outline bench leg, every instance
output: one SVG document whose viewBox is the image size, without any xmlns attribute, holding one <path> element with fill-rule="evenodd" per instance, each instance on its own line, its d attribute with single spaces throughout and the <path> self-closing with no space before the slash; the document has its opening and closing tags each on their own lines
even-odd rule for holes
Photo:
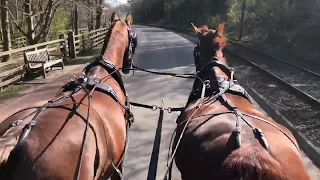
<svg viewBox="0 0 320 180">
<path fill-rule="evenodd" d="M 45 80 L 46 78 L 46 69 L 44 65 L 42 67 L 42 72 L 43 70 L 42 74 Z"/>
</svg>

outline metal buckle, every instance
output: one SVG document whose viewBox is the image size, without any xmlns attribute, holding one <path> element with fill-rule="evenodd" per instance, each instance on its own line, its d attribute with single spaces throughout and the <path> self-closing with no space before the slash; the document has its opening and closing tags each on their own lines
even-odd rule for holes
<svg viewBox="0 0 320 180">
<path fill-rule="evenodd" d="M 205 85 L 205 86 L 207 89 L 211 87 L 210 84 L 210 80 L 207 80 L 203 81 Z"/>
</svg>

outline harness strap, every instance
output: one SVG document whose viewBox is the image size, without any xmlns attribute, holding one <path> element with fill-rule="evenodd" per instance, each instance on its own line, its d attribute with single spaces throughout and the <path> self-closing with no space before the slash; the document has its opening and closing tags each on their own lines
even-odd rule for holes
<svg viewBox="0 0 320 180">
<path fill-rule="evenodd" d="M 65 98 L 68 98 L 76 92 L 77 92 L 81 89 L 85 90 L 89 98 L 89 102 L 90 102 L 91 98 L 92 92 L 96 90 L 104 93 L 108 95 L 114 99 L 117 103 L 121 105 L 121 107 L 125 109 L 125 118 L 128 122 L 128 126 L 130 127 L 134 120 L 134 116 L 129 107 L 131 102 L 126 101 L 126 105 L 123 105 L 120 101 L 115 92 L 111 87 L 102 83 L 100 79 L 90 78 L 84 77 L 80 77 L 64 85 L 61 92 L 72 91 L 67 93 L 53 100 L 49 101 L 44 105 L 40 107 L 33 113 L 34 115 L 31 121 L 23 128 L 18 140 L 17 144 L 14 148 L 11 153 L 17 152 L 22 146 L 28 137 L 40 114 L 47 109 L 57 102 Z M 98 66 L 102 66 L 117 82 L 121 88 L 124 94 L 126 94 L 121 76 L 118 70 L 115 65 L 113 65 L 110 61 L 106 60 L 102 57 L 97 59 L 85 67 L 84 71 L 86 75 L 91 67 Z M 89 103 L 88 108 L 86 123 L 86 127 L 84 133 L 83 141 L 81 147 L 79 158 L 79 160 L 77 164 L 76 173 L 74 178 L 77 179 L 79 178 L 83 151 L 84 144 L 84 140 L 87 133 L 88 128 L 90 124 L 89 121 L 89 115 L 90 103 Z M 12 125 L 13 127 L 18 124 L 23 120 L 21 120 Z M 117 172 L 121 175 L 116 167 L 114 167 Z M 5 132 L 5 134 L 12 129 L 12 128 Z M 127 139 L 126 141 L 126 147 L 127 145 Z"/>
<path fill-rule="evenodd" d="M 104 68 L 117 82 L 119 85 L 121 89 L 124 93 L 126 96 L 126 92 L 125 90 L 123 81 L 121 77 L 121 75 L 116 66 L 107 59 L 106 59 L 102 56 L 100 56 L 97 58 L 91 63 L 86 66 L 83 71 L 87 74 L 91 68 L 95 67 L 96 66 L 100 66 Z"/>
<path fill-rule="evenodd" d="M 36 123 L 37 119 L 38 116 L 51 105 L 59 101 L 64 98 L 69 96 L 69 94 L 65 94 L 65 95 L 58 98 L 54 100 L 50 101 L 49 102 L 38 109 L 30 122 L 24 126 L 18 140 L 17 144 L 12 151 L 15 151 L 21 148 L 24 143 L 28 137 L 32 128 Z"/>
<path fill-rule="evenodd" d="M 213 67 L 219 67 L 229 78 L 230 80 L 232 77 L 232 70 L 227 66 L 223 64 L 215 57 L 211 60 L 211 61 L 201 68 L 199 72 L 197 73 L 200 74 L 201 74 L 208 71 L 208 70 L 212 70 Z"/>
<path fill-rule="evenodd" d="M 245 98 L 251 102 L 249 103 L 252 103 L 251 99 L 248 93 L 241 85 L 237 84 L 236 84 L 232 81 L 220 81 L 218 82 L 220 87 L 224 88 L 228 87 L 227 93 L 228 92 L 234 94 L 240 95 L 241 96 Z"/>
<path fill-rule="evenodd" d="M 225 94 L 222 94 L 220 97 L 230 110 L 232 110 L 235 114 L 237 118 L 236 123 L 236 127 L 234 131 L 232 133 L 236 138 L 237 147 L 240 148 L 241 146 L 241 135 L 240 137 L 241 129 L 241 122 L 243 121 L 252 129 L 255 136 L 259 141 L 262 146 L 270 153 L 271 153 L 271 150 L 269 145 L 261 129 L 257 128 L 255 128 L 246 120 L 245 120 L 244 116 L 240 110 L 227 98 Z"/>
<path fill-rule="evenodd" d="M 98 82 L 97 83 L 95 78 L 87 78 L 86 83 L 85 81 L 86 87 L 87 89 L 92 90 L 95 86 L 95 90 L 106 94 L 113 98 L 115 101 L 119 103 L 120 101 L 116 94 L 116 93 L 111 86 Z"/>
</svg>

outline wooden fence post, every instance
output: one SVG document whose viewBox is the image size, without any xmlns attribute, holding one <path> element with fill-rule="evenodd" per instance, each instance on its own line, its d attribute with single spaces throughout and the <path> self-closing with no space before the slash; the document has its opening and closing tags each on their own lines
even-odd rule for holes
<svg viewBox="0 0 320 180">
<path fill-rule="evenodd" d="M 76 52 L 75 39 L 75 35 L 73 31 L 69 31 L 68 34 L 68 39 L 69 53 L 69 57 L 72 58 L 76 58 Z"/>
<path fill-rule="evenodd" d="M 61 41 L 60 46 L 60 51 L 63 55 L 63 60 L 66 60 L 68 55 L 67 52 L 68 54 L 67 49 L 67 44 L 65 36 L 65 34 L 60 34 L 59 37 L 59 39 L 61 39 L 64 41 Z"/>
<path fill-rule="evenodd" d="M 85 50 L 85 34 L 86 33 L 82 32 L 82 37 L 81 35 L 82 39 L 82 49 Z"/>
<path fill-rule="evenodd" d="M 90 41 L 90 45 L 89 49 L 91 50 L 93 47 L 94 42 L 94 38 L 91 37 L 95 35 L 95 33 L 91 33 L 89 30 L 90 36 L 89 34 Z"/>
</svg>

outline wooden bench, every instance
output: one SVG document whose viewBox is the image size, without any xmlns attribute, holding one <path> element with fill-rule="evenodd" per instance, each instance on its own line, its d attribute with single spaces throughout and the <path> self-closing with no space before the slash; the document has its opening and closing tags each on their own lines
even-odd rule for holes
<svg viewBox="0 0 320 180">
<path fill-rule="evenodd" d="M 25 52 L 25 61 L 27 69 L 31 72 L 34 72 L 39 70 L 40 69 L 42 70 L 42 74 L 45 79 L 46 77 L 46 69 L 50 67 L 52 71 L 52 67 L 56 67 L 57 65 L 63 69 L 64 69 L 64 66 L 63 59 L 58 59 L 52 60 L 50 57 L 49 52 L 47 48 L 44 49 L 36 50 L 35 51 Z"/>
</svg>

